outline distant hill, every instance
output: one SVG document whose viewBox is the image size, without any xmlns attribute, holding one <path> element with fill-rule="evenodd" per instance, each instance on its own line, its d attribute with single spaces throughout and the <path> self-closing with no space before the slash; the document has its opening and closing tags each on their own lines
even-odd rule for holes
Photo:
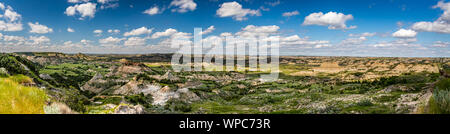
<svg viewBox="0 0 450 134">
<path fill-rule="evenodd" d="M 57 56 L 61 57 L 62 56 L 66 56 L 66 54 L 58 52 L 15 52 L 16 54 L 30 56 Z"/>
</svg>

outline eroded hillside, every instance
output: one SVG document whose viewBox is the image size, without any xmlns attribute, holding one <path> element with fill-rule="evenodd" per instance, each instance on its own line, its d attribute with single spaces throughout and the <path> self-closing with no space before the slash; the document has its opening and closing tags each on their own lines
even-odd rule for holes
<svg viewBox="0 0 450 134">
<path fill-rule="evenodd" d="M 423 107 L 427 105 L 437 81 L 445 79 L 446 73 L 442 73 L 442 66 L 449 63 L 449 58 L 386 58 L 356 57 L 303 57 L 299 56 L 281 57 L 280 62 L 280 76 L 278 80 L 273 82 L 263 82 L 259 76 L 264 72 L 217 72 L 213 71 L 185 72 L 174 72 L 168 62 L 170 58 L 170 54 L 142 55 L 102 55 L 31 53 L 23 53 L 10 56 L 30 61 L 35 65 L 31 69 L 21 68 L 33 72 L 29 74 L 21 72 L 20 74 L 27 74 L 36 81 L 36 85 L 31 85 L 50 92 L 52 99 L 48 106 L 67 111 L 67 109 L 82 113 L 129 113 L 133 114 L 154 113 L 351 113 L 355 114 L 370 113 L 417 113 L 424 112 Z M 13 72 L 6 66 L 2 65 L 4 71 Z"/>
</svg>

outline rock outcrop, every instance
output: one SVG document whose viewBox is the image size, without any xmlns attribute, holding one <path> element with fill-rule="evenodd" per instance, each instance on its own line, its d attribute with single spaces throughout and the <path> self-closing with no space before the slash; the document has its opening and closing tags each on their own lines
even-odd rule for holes
<svg viewBox="0 0 450 134">
<path fill-rule="evenodd" d="M 81 88 L 82 91 L 89 91 L 94 93 L 98 93 L 104 90 L 103 87 L 97 86 L 95 85 L 104 84 L 108 81 L 104 80 L 103 81 L 103 76 L 99 73 L 97 73 L 93 78 L 84 84 Z"/>
</svg>

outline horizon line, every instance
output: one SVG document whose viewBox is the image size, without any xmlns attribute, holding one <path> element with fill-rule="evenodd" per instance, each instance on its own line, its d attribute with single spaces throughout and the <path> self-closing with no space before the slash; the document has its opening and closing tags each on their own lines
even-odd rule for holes
<svg viewBox="0 0 450 134">
<path fill-rule="evenodd" d="M 290 56 L 307 57 L 345 57 L 364 58 L 450 58 L 450 55 L 449 57 L 431 56 L 426 57 L 422 56 L 372 56 L 361 56 L 343 55 L 279 55 L 277 56 L 284 57 Z M 27 53 L 53 53 L 72 54 L 78 54 L 97 55 L 139 55 L 158 54 L 176 54 L 174 53 L 91 53 L 73 52 L 66 53 L 68 52 L 41 51 L 31 52 L 33 51 L 27 51 L 25 52 L 0 52 L 3 53 Z M 243 55 L 246 56 L 251 56 L 249 55 Z M 206 54 L 201 54 L 204 55 Z M 267 55 L 270 56 L 272 55 Z"/>
</svg>

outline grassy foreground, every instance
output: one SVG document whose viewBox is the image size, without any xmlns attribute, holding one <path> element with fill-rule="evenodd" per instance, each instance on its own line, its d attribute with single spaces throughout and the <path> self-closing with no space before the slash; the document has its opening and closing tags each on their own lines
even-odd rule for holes
<svg viewBox="0 0 450 134">
<path fill-rule="evenodd" d="M 20 83 L 33 81 L 30 78 L 22 75 L 18 75 L 16 76 L 12 76 L 0 78 L 0 114 L 43 114 L 44 112 L 43 108 L 45 104 L 47 97 L 46 93 L 42 90 L 34 87 L 30 87 L 21 85 Z"/>
</svg>

